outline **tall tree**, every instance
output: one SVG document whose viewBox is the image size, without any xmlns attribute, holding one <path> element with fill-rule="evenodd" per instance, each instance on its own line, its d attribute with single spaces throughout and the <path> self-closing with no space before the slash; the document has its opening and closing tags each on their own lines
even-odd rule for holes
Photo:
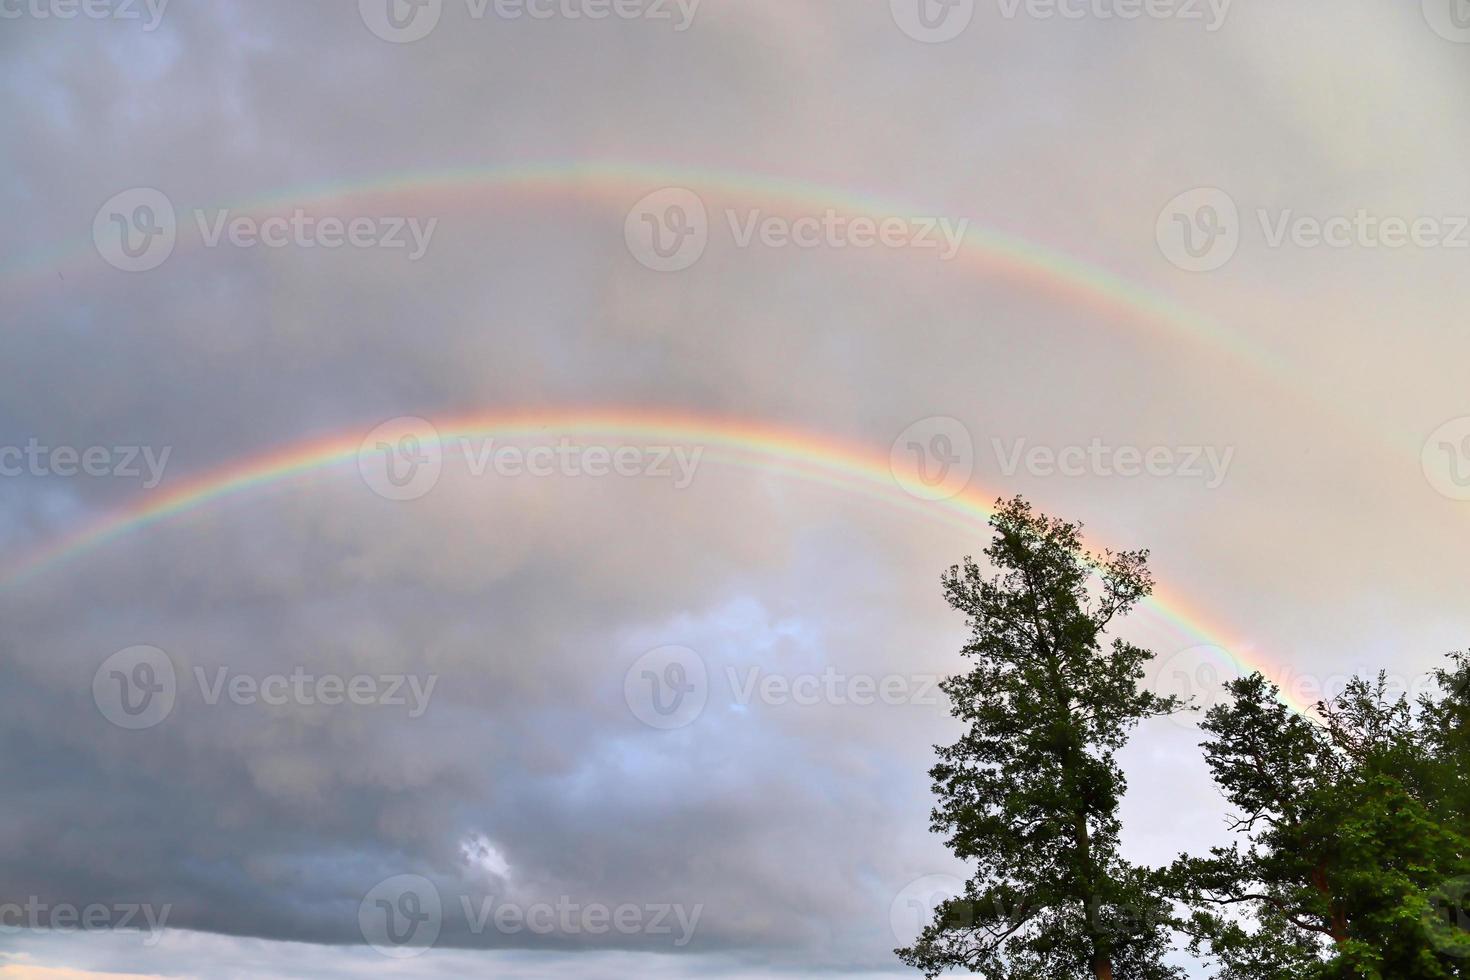
<svg viewBox="0 0 1470 980">
<path fill-rule="evenodd" d="M 1046 517 L 1019 498 L 1000 503 L 992 522 L 994 539 L 985 552 L 995 572 L 989 576 L 969 557 L 941 579 L 949 604 L 967 616 L 973 635 L 962 651 L 974 667 L 943 682 L 954 713 L 969 729 L 955 745 L 937 748 L 940 761 L 930 770 L 938 800 L 931 823 L 958 857 L 978 863 L 961 896 L 942 904 L 914 945 L 894 952 L 931 978 L 948 969 L 967 969 L 994 980 L 1045 980 L 1082 975 L 1149 980 L 1180 975 L 1163 963 L 1172 911 L 1145 873 L 1120 857 L 1118 807 L 1126 785 L 1114 756 L 1139 720 L 1179 709 L 1180 703 L 1139 689 L 1150 652 L 1117 639 L 1104 646 L 1107 628 L 1153 589 L 1145 551 L 1091 555 L 1082 546 L 1079 525 Z"/>
<path fill-rule="evenodd" d="M 1421 696 L 1419 705 L 1425 741 L 1430 756 L 1436 793 L 1432 794 L 1431 804 L 1440 819 L 1454 826 L 1462 833 L 1470 837 L 1470 654 L 1459 652 L 1448 655 L 1449 666 L 1437 669 L 1433 674 L 1437 690 Z"/>
<path fill-rule="evenodd" d="M 1230 700 L 1211 709 L 1204 723 L 1206 760 L 1218 785 L 1236 810 L 1232 827 L 1247 838 L 1247 847 L 1214 848 L 1207 859 L 1182 857 L 1171 870 L 1178 896 L 1195 910 L 1187 927 L 1195 952 L 1207 951 L 1222 963 L 1221 980 L 1284 980 L 1340 978 L 1436 980 L 1470 976 L 1470 945 L 1455 924 L 1461 907 L 1445 908 L 1437 894 L 1470 872 L 1470 842 L 1463 834 L 1463 811 L 1455 817 L 1456 778 L 1452 770 L 1465 764 L 1434 747 L 1450 736 L 1434 724 L 1434 712 L 1451 712 L 1454 697 L 1427 697 L 1417 708 L 1404 696 L 1390 696 L 1385 678 L 1353 680 L 1340 696 L 1317 706 L 1317 720 L 1294 713 L 1279 701 L 1279 692 L 1258 673 L 1229 684 Z"/>
</svg>

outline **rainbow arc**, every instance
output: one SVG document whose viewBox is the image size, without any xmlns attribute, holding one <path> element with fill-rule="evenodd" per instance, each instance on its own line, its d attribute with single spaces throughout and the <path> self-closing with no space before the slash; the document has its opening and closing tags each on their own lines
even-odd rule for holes
<svg viewBox="0 0 1470 980">
<path fill-rule="evenodd" d="M 984 533 L 1000 493 L 971 484 L 948 499 L 925 500 L 910 493 L 895 475 L 889 454 L 824 435 L 745 420 L 627 409 L 553 409 L 472 414 L 436 421 L 433 426 L 440 443 L 464 439 L 532 440 L 602 438 L 628 444 L 700 446 L 705 461 L 751 469 L 860 496 L 977 534 Z M 228 463 L 146 496 L 42 545 L 0 574 L 0 588 L 8 589 L 77 560 L 113 542 L 219 502 L 287 484 L 295 478 L 334 467 L 359 465 L 369 427 L 306 441 Z M 1221 649 L 1245 672 L 1258 670 L 1274 679 L 1281 673 L 1215 626 L 1178 596 L 1159 588 L 1147 603 L 1157 617 L 1186 634 Z M 1287 698 L 1294 710 L 1309 713 L 1312 706 Z"/>
</svg>

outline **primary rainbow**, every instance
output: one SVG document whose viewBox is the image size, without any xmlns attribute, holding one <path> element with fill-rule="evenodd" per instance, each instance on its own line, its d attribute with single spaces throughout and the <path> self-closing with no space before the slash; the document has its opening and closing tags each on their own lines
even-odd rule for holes
<svg viewBox="0 0 1470 980">
<path fill-rule="evenodd" d="M 950 499 L 928 502 L 909 495 L 892 475 L 888 454 L 823 435 L 751 421 L 676 413 L 618 409 L 549 409 L 465 415 L 433 423 L 439 439 L 488 438 L 605 437 L 619 441 L 702 446 L 705 460 L 773 473 L 854 493 L 974 532 L 983 531 L 1001 494 L 972 486 Z M 282 484 L 297 476 L 357 461 L 371 426 L 301 442 L 228 463 L 162 491 L 143 495 L 133 503 L 43 545 L 0 574 L 0 588 L 8 589 L 130 534 L 221 500 Z M 1258 670 L 1279 683 L 1282 672 L 1258 659 L 1178 598 L 1159 590 L 1147 603 L 1159 617 L 1188 634 L 1220 648 L 1244 671 Z M 1308 714 L 1312 707 L 1282 694 L 1292 709 Z"/>
</svg>

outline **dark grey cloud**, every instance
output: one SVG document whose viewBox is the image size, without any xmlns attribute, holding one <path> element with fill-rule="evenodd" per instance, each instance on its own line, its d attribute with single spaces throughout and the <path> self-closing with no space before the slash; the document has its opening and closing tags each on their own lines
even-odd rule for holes
<svg viewBox="0 0 1470 980">
<path fill-rule="evenodd" d="M 953 416 L 973 435 L 976 484 L 1085 520 L 1107 544 L 1152 546 L 1162 582 L 1255 656 L 1315 678 L 1382 663 L 1411 678 L 1464 638 L 1456 607 L 1464 504 L 1437 493 L 1419 465 L 1426 437 L 1447 420 L 1467 415 L 1458 252 L 1269 248 L 1255 213 L 1451 215 L 1470 209 L 1456 180 L 1468 136 L 1452 100 L 1463 87 L 1461 52 L 1413 10 L 1315 1 L 1285 11 L 1235 5 L 1218 33 L 1182 23 L 1010 19 L 988 4 L 955 41 L 931 46 L 903 36 L 883 2 L 842 7 L 704 0 L 688 32 L 650 21 L 475 20 L 450 0 L 438 28 L 411 45 L 380 41 L 349 4 L 170 4 L 156 32 L 121 21 L 6 19 L 1 29 L 0 446 L 169 447 L 162 486 L 106 477 L 0 477 L 0 549 L 17 555 L 232 460 L 406 416 L 580 405 L 669 409 L 762 421 L 870 447 L 880 458 L 916 419 Z M 916 878 L 961 872 L 927 831 L 929 747 L 953 734 L 942 704 L 739 703 L 750 675 L 925 678 L 957 669 L 962 629 L 934 587 L 938 571 L 985 542 L 925 513 L 709 460 L 687 490 L 648 480 L 445 479 L 421 501 L 374 497 L 350 462 L 168 519 L 0 592 L 1 899 L 170 905 L 170 930 L 154 947 L 110 936 L 0 935 L 0 957 L 81 969 L 193 975 L 224 955 L 244 974 L 351 976 L 386 962 L 364 944 L 358 906 L 378 882 L 405 873 L 431 879 L 448 909 L 436 951 L 397 965 L 410 976 L 499 967 L 523 977 L 888 970 L 892 904 Z M 645 269 L 624 244 L 625 218 L 659 172 L 762 174 L 832 187 L 833 200 L 886 202 L 971 221 L 983 240 L 1026 239 L 1117 276 L 1101 297 L 981 251 L 945 263 L 925 253 L 738 247 L 724 227 L 726 210 L 800 216 L 758 179 L 686 179 L 711 210 L 711 241 L 699 263 L 679 274 Z M 99 206 L 134 186 L 163 190 L 190 227 L 192 208 L 308 207 L 325 215 L 438 221 L 422 259 L 383 249 L 181 247 L 156 270 L 126 274 L 104 263 L 90 239 Z M 1153 861 L 1196 843 L 1219 809 L 1186 729 L 1148 729 L 1130 751 L 1129 848 Z M 514 903 L 668 904 L 703 910 L 686 946 L 662 934 L 469 931 L 458 900 L 491 896 Z M 1218 489 L 1185 479 L 1006 472 L 996 445 L 1080 446 L 1232 448 L 1234 461 Z M 206 675 L 436 676 L 423 716 L 392 706 L 206 703 L 194 669 Z M 1218 273 L 1188 275 L 1167 261 L 1153 238 L 1161 207 L 1201 185 L 1227 189 L 1245 217 L 1239 254 Z M 709 671 L 708 704 L 693 723 L 669 732 L 644 725 L 624 700 L 624 676 L 643 653 L 672 643 L 696 650 Z M 121 730 L 93 702 L 93 677 L 109 655 L 142 643 L 166 651 L 179 675 L 175 708 L 154 728 Z M 497 188 L 410 177 L 562 161 L 641 165 L 648 179 Z M 1129 628 L 1167 656 L 1200 641 L 1145 616 Z M 1189 312 L 1174 319 L 1139 312 L 1147 293 Z M 398 192 L 322 195 L 399 176 Z"/>
</svg>

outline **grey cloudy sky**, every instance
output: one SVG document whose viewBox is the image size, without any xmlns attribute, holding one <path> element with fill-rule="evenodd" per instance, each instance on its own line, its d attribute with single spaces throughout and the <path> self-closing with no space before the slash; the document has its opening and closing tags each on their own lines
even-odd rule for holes
<svg viewBox="0 0 1470 980">
<path fill-rule="evenodd" d="M 891 948 L 959 866 L 928 831 L 930 747 L 956 733 L 932 679 L 959 668 L 964 628 L 938 594 L 940 570 L 985 546 L 984 527 L 907 481 L 824 470 L 819 447 L 841 444 L 882 463 L 917 445 L 963 467 L 975 496 L 1021 493 L 1115 546 L 1148 547 L 1168 599 L 1200 630 L 1145 609 L 1125 628 L 1161 656 L 1153 682 L 1205 700 L 1235 662 L 1263 665 L 1303 691 L 1383 666 L 1409 685 L 1467 636 L 1462 594 L 1470 536 L 1470 332 L 1466 328 L 1470 44 L 1449 0 L 1174 3 L 1133 19 L 1124 0 L 967 2 L 750 0 L 498 3 L 0 0 L 0 570 L 0 902 L 57 906 L 168 909 L 161 933 L 0 929 L 0 976 L 181 975 L 627 976 L 897 974 Z M 452 444 L 432 491 L 407 499 L 352 460 L 249 486 L 39 567 L 78 531 L 294 445 L 355 446 L 384 421 L 499 415 L 560 420 L 497 438 L 530 465 L 535 445 L 658 447 L 631 419 L 682 416 L 711 420 L 666 442 L 701 456 L 689 482 L 656 472 L 651 450 L 626 472 L 474 470 Z M 1186 723 L 1153 721 L 1126 751 L 1128 853 L 1153 862 L 1224 840 L 1223 813 Z M 423 908 L 424 884 L 442 904 L 435 949 L 400 959 L 371 949 L 377 898 L 405 917 Z M 118 697 L 167 673 L 174 685 L 163 717 L 129 714 Z M 546 928 L 484 917 L 485 904 L 575 909 Z M 722 449 L 713 432 L 783 431 L 799 448 L 777 462 L 769 438 Z M 565 419 L 628 419 L 623 432 L 578 435 Z M 662 713 L 686 686 L 704 705 Z"/>
</svg>

